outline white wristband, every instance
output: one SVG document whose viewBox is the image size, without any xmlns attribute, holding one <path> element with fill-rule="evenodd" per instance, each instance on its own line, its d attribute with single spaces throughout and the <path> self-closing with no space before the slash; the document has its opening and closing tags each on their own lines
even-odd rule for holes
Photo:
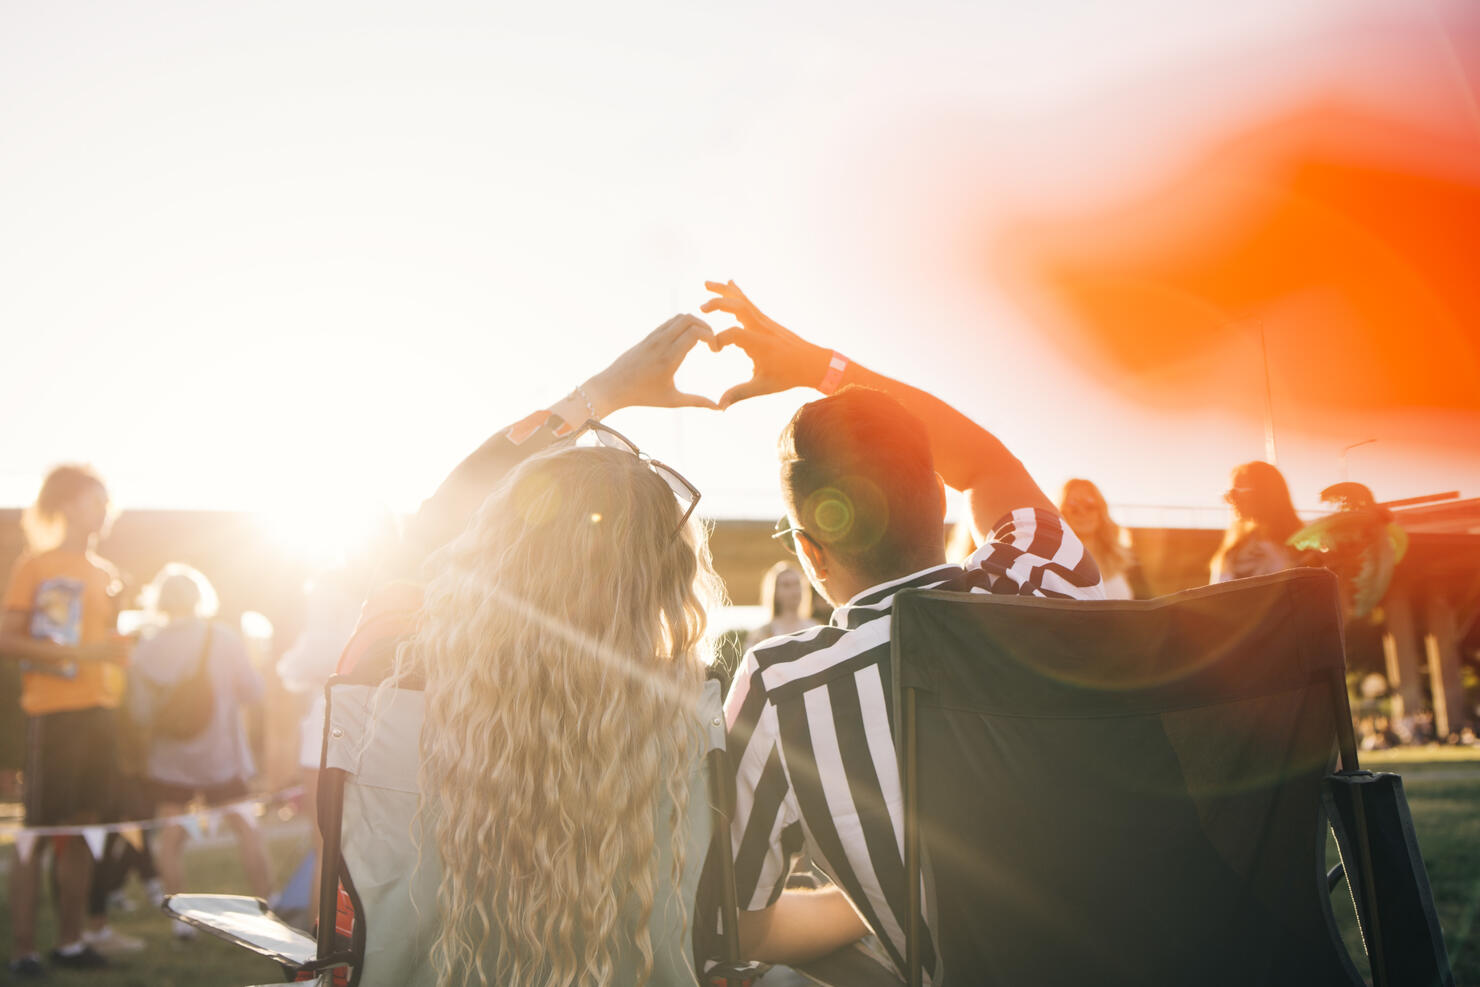
<svg viewBox="0 0 1480 987">
<path fill-rule="evenodd" d="M 595 407 L 589 396 L 585 390 L 583 385 L 577 385 L 571 396 L 579 396 L 584 402 L 587 408 L 589 414 L 589 418 L 593 420 L 598 419 Z"/>
<path fill-rule="evenodd" d="M 832 395 L 838 388 L 841 383 L 844 373 L 850 362 L 847 357 L 836 351 L 832 351 L 827 371 L 822 380 L 817 386 L 819 391 L 825 395 Z"/>
</svg>

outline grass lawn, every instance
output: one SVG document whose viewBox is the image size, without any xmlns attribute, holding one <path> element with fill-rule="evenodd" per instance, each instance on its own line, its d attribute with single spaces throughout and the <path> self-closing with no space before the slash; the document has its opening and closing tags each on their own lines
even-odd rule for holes
<svg viewBox="0 0 1480 987">
<path fill-rule="evenodd" d="M 145 902 L 142 888 L 131 882 L 128 894 L 140 904 L 136 911 L 110 915 L 110 922 L 117 930 L 145 939 L 149 945 L 145 952 L 118 959 L 112 969 L 97 971 L 70 971 L 49 967 L 49 978 L 34 982 L 66 987 L 233 987 L 281 982 L 281 968 L 272 962 L 202 932 L 194 941 L 183 942 L 173 939 L 169 918 Z M 249 894 L 233 843 L 228 840 L 224 846 L 187 847 L 186 862 L 189 890 Z M 278 887 L 287 880 L 308 847 L 307 829 L 300 823 L 291 827 L 269 826 L 265 831 Z M 54 914 L 49 899 L 44 900 L 39 919 L 38 947 L 43 956 L 56 944 Z M 9 900 L 0 900 L 0 922 L 6 929 L 6 940 L 0 950 L 9 959 Z M 0 982 L 8 982 L 8 970 L 0 966 Z M 6 894 L 7 884 L 0 881 L 0 897 Z"/>
<path fill-rule="evenodd" d="M 1446 748 L 1364 754 L 1363 767 L 1402 774 L 1457 982 L 1480 985 L 1480 751 Z M 280 981 L 277 965 L 201 933 L 194 942 L 175 942 L 167 918 L 146 906 L 112 918 L 116 928 L 149 941 L 149 950 L 97 974 L 54 970 L 46 982 L 59 987 L 113 985 L 120 987 L 236 987 Z M 247 893 L 233 844 L 187 850 L 190 890 Z M 306 831 L 300 826 L 267 828 L 269 849 L 281 885 L 297 864 L 307 845 Z M 1366 970 L 1349 895 L 1343 886 L 1333 897 L 1333 907 L 1359 969 Z M 43 952 L 54 944 L 55 932 L 50 906 L 43 906 L 40 922 Z M 0 922 L 9 927 L 8 904 L 0 898 Z M 1333 844 L 1328 850 L 1328 860 L 1337 860 Z"/>
</svg>

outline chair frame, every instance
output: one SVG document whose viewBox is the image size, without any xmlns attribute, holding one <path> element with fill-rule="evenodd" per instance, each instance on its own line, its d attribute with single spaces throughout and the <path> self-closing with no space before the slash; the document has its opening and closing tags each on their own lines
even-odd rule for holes
<svg viewBox="0 0 1480 987">
<path fill-rule="evenodd" d="M 318 821 L 323 840 L 315 963 L 301 968 L 318 970 L 348 964 L 354 971 L 348 986 L 355 987 L 364 953 L 364 922 L 359 919 L 360 908 L 352 879 L 341 857 L 344 789 L 349 773 L 344 769 L 327 767 L 332 705 L 332 688 L 351 681 L 347 676 L 335 675 L 325 685 L 326 711 L 320 763 L 321 769 L 318 793 Z M 734 794 L 728 782 L 728 765 L 725 748 L 716 746 L 706 753 L 714 816 L 712 852 L 718 854 L 721 888 L 721 929 L 725 955 L 721 964 L 709 971 L 705 978 L 716 987 L 748 987 L 766 970 L 763 964 L 741 961 L 738 933 L 738 910 L 730 825 L 734 812 Z M 350 898 L 357 917 L 349 950 L 337 949 L 338 894 L 341 882 Z"/>
<path fill-rule="evenodd" d="M 349 987 L 356 985 L 364 961 L 365 927 L 362 907 L 342 855 L 342 832 L 345 788 L 350 771 L 328 766 L 334 687 L 344 684 L 359 684 L 346 675 L 334 675 L 324 684 L 325 717 L 321 748 L 319 784 L 316 799 L 318 825 L 322 839 L 319 874 L 319 898 L 314 958 L 303 964 L 291 964 L 277 957 L 289 977 L 308 972 L 321 978 L 339 967 L 350 967 Z M 701 978 L 712 987 L 748 987 L 768 969 L 765 964 L 740 960 L 737 899 L 730 826 L 734 811 L 734 796 L 725 747 L 714 746 L 705 754 L 714 816 L 711 852 L 717 856 L 721 899 L 721 939 L 724 957 Z M 356 918 L 348 947 L 340 946 L 337 924 L 340 887 L 348 894 Z M 202 922 L 191 920 L 208 931 L 257 952 L 261 950 Z M 256 900 L 264 915 L 272 915 L 264 901 Z M 718 719 L 712 726 L 723 736 Z"/>
</svg>

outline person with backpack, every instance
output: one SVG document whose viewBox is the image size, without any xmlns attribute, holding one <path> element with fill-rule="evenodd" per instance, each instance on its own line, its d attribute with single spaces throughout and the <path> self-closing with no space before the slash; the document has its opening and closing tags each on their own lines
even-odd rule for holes
<svg viewBox="0 0 1480 987">
<path fill-rule="evenodd" d="M 249 661 L 243 639 L 228 625 L 211 620 L 217 609 L 215 590 L 201 573 L 181 563 L 165 565 L 144 593 L 147 607 L 163 621 L 163 627 L 134 650 L 129 696 L 130 712 L 147 736 L 146 785 L 158 818 L 182 815 L 197 796 L 211 808 L 246 799 L 255 770 L 240 712 L 240 706 L 261 701 L 265 685 Z M 247 881 L 254 895 L 265 898 L 270 894 L 270 869 L 261 835 L 250 812 L 227 811 L 223 817 L 236 836 Z M 184 886 L 183 846 L 187 834 L 181 825 L 169 824 L 158 833 L 154 853 L 165 893 L 179 892 Z M 193 928 L 177 922 L 174 931 L 181 939 L 193 936 Z"/>
</svg>

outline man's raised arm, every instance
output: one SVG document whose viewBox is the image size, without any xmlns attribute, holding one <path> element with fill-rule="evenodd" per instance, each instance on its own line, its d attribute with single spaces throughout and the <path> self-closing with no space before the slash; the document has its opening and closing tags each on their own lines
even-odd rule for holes
<svg viewBox="0 0 1480 987">
<path fill-rule="evenodd" d="M 842 358 L 839 354 L 805 340 L 762 313 L 733 282 L 706 282 L 706 288 L 715 295 L 702 305 L 703 312 L 723 311 L 734 316 L 741 324 L 716 335 L 715 348 L 735 344 L 754 361 L 753 378 L 729 389 L 719 400 L 723 409 L 741 400 L 805 385 L 830 393 L 846 383 L 867 386 L 887 393 L 923 422 L 930 437 L 932 457 L 937 471 L 949 486 L 966 493 L 978 539 L 984 539 L 993 525 L 1011 510 L 1026 507 L 1058 512 L 1020 462 L 995 436 L 940 399 L 924 391 Z"/>
</svg>

